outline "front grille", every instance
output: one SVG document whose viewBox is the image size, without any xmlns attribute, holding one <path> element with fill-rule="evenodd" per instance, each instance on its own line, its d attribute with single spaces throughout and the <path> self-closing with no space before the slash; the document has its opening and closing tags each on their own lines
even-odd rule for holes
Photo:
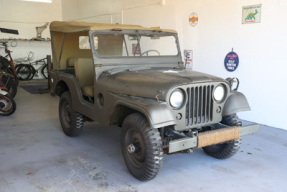
<svg viewBox="0 0 287 192">
<path fill-rule="evenodd" d="M 187 127 L 199 125 L 212 122 L 213 114 L 213 101 L 212 94 L 214 87 L 213 85 L 202 85 L 204 86 L 199 86 L 191 87 L 186 89 L 188 97 L 187 103 L 186 106 L 186 125 Z"/>
</svg>

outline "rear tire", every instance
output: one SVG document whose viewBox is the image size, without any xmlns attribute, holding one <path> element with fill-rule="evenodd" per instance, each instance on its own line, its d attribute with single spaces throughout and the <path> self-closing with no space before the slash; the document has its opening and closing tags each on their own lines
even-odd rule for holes
<svg viewBox="0 0 287 192">
<path fill-rule="evenodd" d="M 47 64 L 42 68 L 41 72 L 44 78 L 45 77 L 47 80 L 48 78 L 48 65 Z"/>
<path fill-rule="evenodd" d="M 27 65 L 21 65 L 17 70 L 17 74 L 19 79 L 22 80 L 28 80 L 31 74 L 31 70 L 29 66 Z"/>
<path fill-rule="evenodd" d="M 35 68 L 31 65 L 29 65 L 29 66 L 31 70 L 31 74 L 28 79 L 28 80 L 32 80 L 34 77 L 36 73 L 36 72 Z"/>
<path fill-rule="evenodd" d="M 241 143 L 242 139 L 240 137 L 239 139 L 230 141 L 220 144 L 203 147 L 204 152 L 208 155 L 218 159 L 226 159 L 231 157 L 237 153 L 241 145 Z M 240 120 L 239 122 L 238 116 L 235 114 L 231 114 L 233 115 L 225 116 L 224 116 L 221 123 L 230 126 L 241 126 L 242 124 Z"/>
<path fill-rule="evenodd" d="M 123 157 L 126 165 L 130 173 L 136 178 L 141 181 L 145 181 L 150 180 L 156 177 L 159 173 L 162 167 L 163 161 L 163 155 L 162 142 L 158 130 L 154 129 L 151 129 L 149 124 L 147 120 L 143 115 L 138 113 L 134 113 L 126 117 L 123 123 L 121 134 L 121 145 Z"/>
<path fill-rule="evenodd" d="M 61 96 L 59 104 L 59 115 L 61 126 L 64 132 L 67 136 L 74 137 L 78 136 L 81 134 L 83 127 L 84 120 L 83 115 L 77 112 L 72 109 L 72 100 L 69 91 L 65 91 Z"/>
</svg>

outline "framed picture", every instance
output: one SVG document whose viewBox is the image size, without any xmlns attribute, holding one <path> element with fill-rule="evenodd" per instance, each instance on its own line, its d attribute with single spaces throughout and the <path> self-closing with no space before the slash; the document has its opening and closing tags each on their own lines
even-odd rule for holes
<svg viewBox="0 0 287 192">
<path fill-rule="evenodd" d="M 263 5 L 260 4 L 256 5 L 244 6 L 242 10 L 242 24 L 246 24 L 259 23 L 261 22 L 261 10 L 262 6 Z"/>
</svg>

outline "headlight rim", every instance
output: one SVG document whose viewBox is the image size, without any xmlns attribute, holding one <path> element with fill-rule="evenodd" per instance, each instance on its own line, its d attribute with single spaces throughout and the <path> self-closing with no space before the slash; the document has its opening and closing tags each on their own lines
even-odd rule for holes
<svg viewBox="0 0 287 192">
<path fill-rule="evenodd" d="M 184 105 L 186 96 L 185 95 L 184 91 L 178 88 L 174 90 L 173 90 L 170 95 L 169 98 L 169 105 L 175 110 L 181 109 Z M 183 98 L 182 97 L 182 101 L 180 105 L 178 106 L 180 107 L 174 107 L 171 103 L 171 98 L 173 93 L 177 91 L 181 93 Z"/>
<path fill-rule="evenodd" d="M 213 100 L 218 103 L 220 104 L 224 102 L 226 100 L 227 94 L 227 89 L 225 85 L 221 83 L 217 85 L 214 89 L 212 96 L 213 96 Z M 218 87 L 222 87 L 224 91 L 224 94 L 221 100 L 216 100 L 215 97 L 215 91 Z"/>
</svg>

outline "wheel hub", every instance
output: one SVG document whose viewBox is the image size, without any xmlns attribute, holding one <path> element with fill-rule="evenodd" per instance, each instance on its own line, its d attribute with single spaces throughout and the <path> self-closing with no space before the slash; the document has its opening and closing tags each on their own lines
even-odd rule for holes
<svg viewBox="0 0 287 192">
<path fill-rule="evenodd" d="M 131 144 L 127 146 L 127 151 L 130 153 L 134 153 L 136 150 L 136 148 L 134 144 Z"/>
<path fill-rule="evenodd" d="M 0 107 L 1 109 L 5 109 L 6 108 L 8 104 L 7 101 L 3 100 L 0 100 Z"/>
</svg>

